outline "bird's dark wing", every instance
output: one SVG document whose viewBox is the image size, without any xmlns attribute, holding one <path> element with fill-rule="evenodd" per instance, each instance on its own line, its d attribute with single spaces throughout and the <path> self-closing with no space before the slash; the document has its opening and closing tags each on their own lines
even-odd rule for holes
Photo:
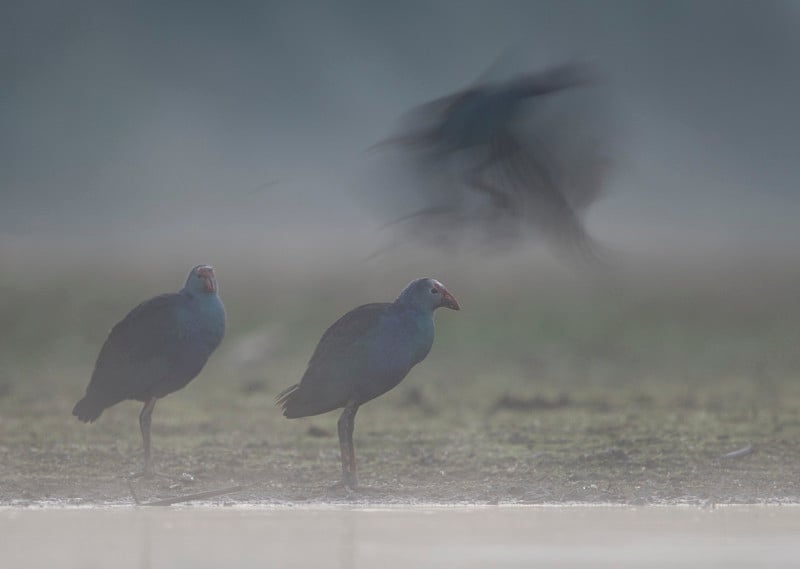
<svg viewBox="0 0 800 569">
<path fill-rule="evenodd" d="M 323 413 L 345 405 L 350 397 L 356 384 L 361 377 L 368 358 L 367 347 L 365 341 L 377 326 L 390 303 L 373 303 L 358 307 L 344 315 L 327 329 L 320 340 L 309 362 L 308 367 L 300 383 L 286 390 L 277 397 L 277 404 L 282 406 L 287 417 L 298 417 Z"/>
<path fill-rule="evenodd" d="M 121 321 L 113 327 L 98 356 L 87 394 L 94 392 L 111 400 L 134 398 L 169 374 L 176 346 L 182 341 L 176 310 L 181 298 L 179 294 L 171 293 L 157 296 L 138 305 Z"/>
<path fill-rule="evenodd" d="M 309 362 L 309 371 L 313 368 L 326 368 L 332 365 L 337 365 L 355 355 L 361 342 L 378 323 L 381 317 L 390 305 L 389 303 L 371 303 L 355 308 L 340 318 L 326 330 L 319 342 Z"/>
<path fill-rule="evenodd" d="M 477 84 L 469 88 L 420 104 L 404 114 L 400 121 L 400 133 L 376 144 L 373 148 L 389 145 L 410 145 L 433 144 L 439 142 L 439 127 L 443 125 L 450 115 L 466 104 L 483 95 L 491 85 L 485 84 Z M 589 84 L 597 81 L 596 75 L 589 66 L 579 63 L 567 63 L 538 72 L 519 76 L 504 84 L 502 89 L 510 94 L 516 93 L 519 98 L 541 96 L 572 87 Z"/>
<path fill-rule="evenodd" d="M 534 73 L 524 74 L 513 79 L 506 84 L 506 89 L 525 97 L 534 97 L 548 94 L 569 88 L 598 82 L 598 76 L 591 67 L 584 64 L 574 62 L 556 66 Z"/>
<path fill-rule="evenodd" d="M 405 120 L 425 120 L 438 119 L 445 115 L 465 101 L 473 97 L 481 87 L 476 87 L 462 90 L 421 104 L 414 108 L 405 115 Z"/>
<path fill-rule="evenodd" d="M 410 146 L 414 147 L 434 145 L 440 142 L 440 134 L 439 129 L 453 111 L 476 95 L 480 91 L 475 87 L 474 89 L 467 89 L 420 104 L 403 114 L 399 121 L 398 133 L 373 145 L 370 149 L 379 149 L 389 146 Z"/>
</svg>

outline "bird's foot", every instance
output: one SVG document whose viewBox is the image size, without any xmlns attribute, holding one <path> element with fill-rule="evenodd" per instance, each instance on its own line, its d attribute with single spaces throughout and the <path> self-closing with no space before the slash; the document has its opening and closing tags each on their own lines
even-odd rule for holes
<svg viewBox="0 0 800 569">
<path fill-rule="evenodd" d="M 326 491 L 326 500 L 355 500 L 361 493 L 361 488 L 358 488 L 347 486 L 340 481 L 328 487 Z"/>
<path fill-rule="evenodd" d="M 344 481 L 340 480 L 328 487 L 328 491 L 343 491 L 349 493 L 358 492 L 361 487 L 353 484 L 349 484 Z"/>
<path fill-rule="evenodd" d="M 357 476 L 352 472 L 343 472 L 342 479 L 328 488 L 331 491 L 337 491 L 344 490 L 350 493 L 357 491 L 358 489 Z"/>
<path fill-rule="evenodd" d="M 384 489 L 361 485 L 354 487 L 345 485 L 342 480 L 328 488 L 328 498 L 339 499 L 348 499 L 352 500 L 359 499 L 385 498 L 388 495 Z"/>
</svg>

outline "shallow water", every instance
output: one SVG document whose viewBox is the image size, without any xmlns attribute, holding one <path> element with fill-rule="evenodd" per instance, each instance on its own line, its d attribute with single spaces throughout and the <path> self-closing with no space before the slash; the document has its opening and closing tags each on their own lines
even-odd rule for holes
<svg viewBox="0 0 800 569">
<path fill-rule="evenodd" d="M 174 569 L 296 567 L 378 568 L 610 567 L 800 567 L 800 508 L 791 506 L 725 507 L 704 510 L 692 507 L 459 507 L 359 508 L 318 506 L 314 508 L 204 507 L 166 508 L 0 509 L 0 533 L 3 567 Z"/>
</svg>

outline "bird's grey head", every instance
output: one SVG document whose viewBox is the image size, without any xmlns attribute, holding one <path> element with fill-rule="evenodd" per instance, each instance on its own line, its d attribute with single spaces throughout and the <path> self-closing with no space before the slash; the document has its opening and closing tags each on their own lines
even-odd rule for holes
<svg viewBox="0 0 800 569">
<path fill-rule="evenodd" d="M 197 295 L 204 294 L 216 294 L 218 288 L 216 278 L 213 267 L 203 264 L 194 267 L 189 274 L 184 289 L 190 293 Z"/>
<path fill-rule="evenodd" d="M 407 285 L 398 298 L 396 302 L 423 307 L 434 310 L 440 307 L 444 307 L 454 310 L 460 310 L 459 304 L 455 298 L 444 286 L 440 281 L 432 278 L 421 278 L 413 281 Z"/>
</svg>

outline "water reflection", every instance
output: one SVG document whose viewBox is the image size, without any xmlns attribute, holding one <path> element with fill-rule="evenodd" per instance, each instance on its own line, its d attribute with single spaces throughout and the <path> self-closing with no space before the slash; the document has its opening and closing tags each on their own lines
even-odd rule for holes
<svg viewBox="0 0 800 569">
<path fill-rule="evenodd" d="M 342 513 L 339 545 L 338 552 L 338 565 L 339 569 L 355 569 L 356 563 L 358 545 L 357 534 L 357 513 L 353 511 L 347 511 Z"/>
<path fill-rule="evenodd" d="M 0 533 L 3 537 L 3 566 L 34 568 L 196 569 L 225 567 L 234 569 L 278 567 L 400 568 L 570 567 L 673 567 L 681 564 L 693 567 L 742 566 L 785 566 L 800 556 L 800 544 L 796 538 L 800 508 L 791 506 L 702 509 L 690 507 L 473 507 L 360 509 L 328 506 L 315 509 L 283 508 L 189 508 L 41 510 L 0 509 Z M 42 547 L 42 535 L 47 536 L 47 547 Z"/>
</svg>

